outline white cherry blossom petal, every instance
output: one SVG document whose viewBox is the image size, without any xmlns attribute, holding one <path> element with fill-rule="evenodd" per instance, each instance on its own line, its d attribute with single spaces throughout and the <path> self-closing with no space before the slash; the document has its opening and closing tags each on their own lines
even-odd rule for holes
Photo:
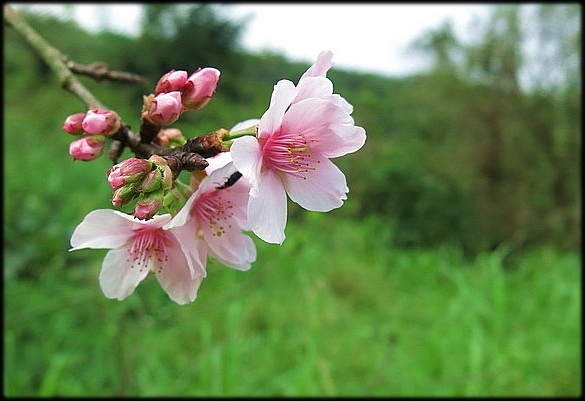
<svg viewBox="0 0 585 401">
<path fill-rule="evenodd" d="M 103 292 L 107 298 L 122 300 L 132 294 L 139 283 L 146 278 L 150 270 L 150 266 L 146 266 L 137 268 L 128 266 L 128 258 L 129 256 L 127 248 L 117 249 L 109 251 L 104 259 L 99 276 L 99 282 Z"/>
<path fill-rule="evenodd" d="M 346 182 L 345 176 L 341 170 L 327 158 L 315 156 L 315 170 L 307 172 L 302 176 L 288 175 L 284 176 L 284 184 L 286 191 L 292 200 L 307 210 L 325 212 L 342 206 L 343 202 L 347 198 L 346 193 L 349 191 Z"/>
</svg>

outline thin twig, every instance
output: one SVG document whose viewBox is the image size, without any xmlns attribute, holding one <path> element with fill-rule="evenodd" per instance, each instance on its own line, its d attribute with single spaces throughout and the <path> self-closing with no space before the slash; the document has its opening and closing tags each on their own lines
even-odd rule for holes
<svg viewBox="0 0 585 401">
<path fill-rule="evenodd" d="M 90 77 L 98 81 L 105 80 L 114 81 L 131 84 L 144 84 L 147 80 L 141 76 L 134 74 L 125 72 L 113 71 L 109 70 L 108 65 L 102 62 L 97 62 L 87 66 L 82 64 L 76 63 L 71 60 L 65 59 L 65 64 L 73 73 Z"/>
</svg>

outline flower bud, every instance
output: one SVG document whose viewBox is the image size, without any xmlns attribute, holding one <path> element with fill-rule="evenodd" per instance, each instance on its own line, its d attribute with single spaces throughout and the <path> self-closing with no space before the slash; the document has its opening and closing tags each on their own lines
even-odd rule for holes
<svg viewBox="0 0 585 401">
<path fill-rule="evenodd" d="M 143 179 L 150 170 L 153 164 L 144 159 L 136 158 L 129 158 L 115 165 L 107 171 L 107 178 L 110 185 L 115 189 L 125 184 L 138 182 Z"/>
<path fill-rule="evenodd" d="M 103 152 L 105 144 L 105 137 L 100 135 L 95 135 L 91 136 L 85 136 L 81 138 L 74 140 L 70 145 L 69 149 L 69 153 L 74 159 L 79 160 L 88 161 L 93 160 L 100 156 Z"/>
<path fill-rule="evenodd" d="M 220 75 L 220 71 L 214 68 L 209 67 L 201 69 L 201 67 L 190 76 L 184 86 L 182 94 L 183 105 L 188 109 L 193 110 L 199 110 L 208 104 L 215 92 Z"/>
<path fill-rule="evenodd" d="M 97 109 L 97 108 L 88 111 L 82 123 L 82 127 L 86 134 L 111 136 L 117 132 L 121 127 L 121 120 L 117 113 L 111 110 Z"/>
<path fill-rule="evenodd" d="M 174 147 L 184 145 L 186 142 L 186 138 L 182 134 L 181 130 L 174 128 L 170 128 L 166 129 L 161 129 L 158 133 L 155 139 L 156 143 L 161 146 L 166 147 Z"/>
<path fill-rule="evenodd" d="M 152 218 L 158 211 L 163 205 L 162 194 L 156 194 L 150 197 L 138 200 L 135 206 L 134 211 L 134 216 L 141 220 L 148 220 Z"/>
<path fill-rule="evenodd" d="M 162 189 L 165 191 L 173 187 L 173 172 L 169 166 L 169 163 L 165 159 L 165 158 L 158 155 L 151 155 L 148 161 L 152 162 L 161 173 L 162 178 L 161 183 Z"/>
<path fill-rule="evenodd" d="M 185 109 L 182 103 L 180 91 L 174 91 L 172 92 L 159 94 L 153 98 L 147 100 L 148 102 L 146 110 L 146 118 L 152 122 L 155 126 L 163 126 L 171 124 L 176 121 Z"/>
<path fill-rule="evenodd" d="M 111 202 L 114 207 L 120 207 L 129 202 L 133 199 L 138 196 L 138 193 L 133 189 L 133 185 L 124 185 L 114 190 Z"/>
<path fill-rule="evenodd" d="M 85 111 L 84 113 L 79 113 L 73 114 L 67 117 L 62 127 L 64 131 L 70 134 L 74 135 L 78 135 L 83 134 L 84 131 L 82 126 L 82 122 L 86 115 Z"/>
<path fill-rule="evenodd" d="M 161 188 L 163 179 L 162 173 L 157 167 L 155 169 L 146 174 L 144 178 L 140 184 L 137 188 L 137 191 L 142 193 L 155 191 Z"/>
<path fill-rule="evenodd" d="M 166 93 L 174 91 L 181 91 L 188 78 L 188 72 L 181 70 L 176 71 L 174 69 L 169 72 L 165 74 L 161 77 L 156 85 L 154 95 L 158 95 L 162 93 Z"/>
</svg>

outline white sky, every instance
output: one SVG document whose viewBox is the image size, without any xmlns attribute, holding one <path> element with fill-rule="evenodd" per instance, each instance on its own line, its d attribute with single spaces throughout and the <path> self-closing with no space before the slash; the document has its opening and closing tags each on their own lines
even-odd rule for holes
<svg viewBox="0 0 585 401">
<path fill-rule="evenodd" d="M 465 3 L 459 4 L 384 4 L 286 3 L 280 4 L 228 3 L 227 15 L 237 22 L 245 17 L 248 21 L 242 37 L 242 43 L 249 51 L 271 50 L 282 54 L 292 60 L 312 63 L 321 50 L 329 49 L 334 52 L 333 65 L 342 68 L 394 76 L 409 74 L 425 67 L 418 53 L 408 52 L 408 45 L 424 32 L 441 26 L 447 19 L 451 20 L 456 33 L 463 38 L 472 35 L 474 17 L 485 15 L 490 5 Z M 109 29 L 135 35 L 140 19 L 140 4 L 82 4 L 75 4 L 75 16 L 77 21 L 88 30 L 97 31 L 106 24 Z M 37 9 L 62 11 L 63 4 L 43 4 L 34 5 Z"/>
</svg>

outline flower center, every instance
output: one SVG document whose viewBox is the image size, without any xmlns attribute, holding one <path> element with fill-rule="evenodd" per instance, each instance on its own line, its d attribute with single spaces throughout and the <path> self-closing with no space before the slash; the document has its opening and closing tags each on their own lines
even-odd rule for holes
<svg viewBox="0 0 585 401">
<path fill-rule="evenodd" d="M 226 230 L 232 228 L 232 224 L 230 222 L 234 217 L 233 209 L 234 207 L 233 202 L 229 199 L 224 199 L 220 190 L 215 190 L 203 194 L 198 201 L 197 206 L 194 210 L 195 216 L 202 226 L 207 226 L 209 230 L 214 234 L 211 235 L 219 237 L 226 233 Z"/>
<path fill-rule="evenodd" d="M 150 228 L 142 228 L 137 230 L 133 241 L 128 250 L 127 262 L 131 268 L 137 268 L 141 271 L 147 268 L 159 273 L 161 272 L 163 263 L 168 261 L 168 257 L 165 244 L 165 234 L 163 230 L 159 228 L 154 229 Z"/>
<path fill-rule="evenodd" d="M 269 137 L 264 144 L 263 149 L 264 160 L 268 162 L 272 167 L 289 174 L 306 179 L 306 173 L 316 170 L 316 165 L 320 161 L 313 161 L 310 146 L 311 142 L 318 142 L 318 139 L 307 139 L 303 134 L 285 133 L 278 133 Z"/>
</svg>

